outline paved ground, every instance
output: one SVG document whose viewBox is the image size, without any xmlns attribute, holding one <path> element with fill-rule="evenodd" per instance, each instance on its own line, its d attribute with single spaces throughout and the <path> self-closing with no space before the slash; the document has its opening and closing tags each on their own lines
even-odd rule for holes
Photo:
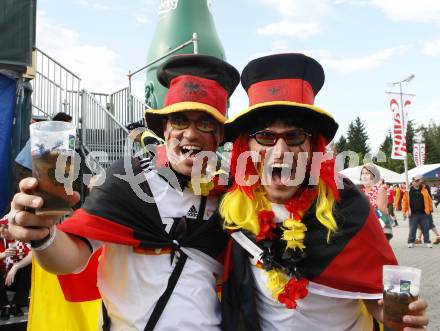
<svg viewBox="0 0 440 331">
<path fill-rule="evenodd" d="M 0 321 L 0 331 L 25 331 L 26 329 L 27 320 L 28 316 L 28 311 L 27 307 L 23 307 L 22 309 L 25 315 L 21 317 L 17 317 L 11 316 L 9 320 L 5 321 Z M 7 292 L 10 297 L 10 300 L 13 293 L 14 292 Z"/>
<path fill-rule="evenodd" d="M 433 245 L 433 248 L 426 248 L 421 245 L 419 245 L 414 248 L 407 248 L 408 226 L 408 222 L 403 220 L 402 213 L 396 213 L 399 222 L 399 226 L 393 228 L 394 234 L 391 244 L 398 259 L 399 264 L 416 267 L 422 269 L 422 290 L 421 294 L 428 302 L 429 306 L 428 315 L 430 319 L 430 323 L 428 329 L 430 331 L 440 331 L 440 245 Z M 434 213 L 434 221 L 440 232 L 440 206 Z M 432 242 L 435 238 L 434 233 L 430 230 L 430 236 Z"/>
</svg>

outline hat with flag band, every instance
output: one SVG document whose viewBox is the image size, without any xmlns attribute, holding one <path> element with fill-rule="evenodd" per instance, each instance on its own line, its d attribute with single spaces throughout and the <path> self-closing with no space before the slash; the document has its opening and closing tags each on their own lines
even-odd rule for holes
<svg viewBox="0 0 440 331">
<path fill-rule="evenodd" d="M 145 109 L 145 116 L 148 128 L 161 137 L 163 137 L 163 120 L 165 116 L 174 113 L 186 111 L 201 111 L 209 114 L 216 120 L 222 124 L 226 121 L 227 107 L 227 101 L 239 83 L 240 77 L 239 73 L 233 66 L 222 60 L 208 55 L 188 54 L 190 55 L 177 55 L 170 58 L 161 65 L 157 72 L 157 76 L 160 83 L 169 89 L 164 100 L 164 107 L 161 109 Z"/>
<path fill-rule="evenodd" d="M 241 76 L 241 82 L 249 97 L 249 107 L 225 122 L 225 128 L 226 140 L 234 140 L 243 130 L 252 131 L 252 124 L 257 117 L 265 116 L 270 117 L 275 116 L 280 112 L 291 111 L 292 117 L 298 117 L 298 121 L 303 123 L 321 133 L 328 141 L 332 140 L 338 128 L 338 124 L 328 112 L 314 105 L 315 96 L 323 86 L 325 77 L 322 66 L 315 60 L 305 55 L 297 53 L 288 53 L 267 56 L 256 59 L 250 62 L 244 69 Z"/>
</svg>

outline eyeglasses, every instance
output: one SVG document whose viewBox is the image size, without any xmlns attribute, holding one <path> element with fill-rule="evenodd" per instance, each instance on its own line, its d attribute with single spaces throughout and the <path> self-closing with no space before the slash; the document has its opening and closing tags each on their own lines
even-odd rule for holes
<svg viewBox="0 0 440 331">
<path fill-rule="evenodd" d="M 307 137 L 311 137 L 312 135 L 302 129 L 296 129 L 283 133 L 277 133 L 267 130 L 259 131 L 253 134 L 249 135 L 249 136 L 254 138 L 260 145 L 267 146 L 274 146 L 277 142 L 279 138 L 283 138 L 287 145 L 291 147 L 296 146 L 302 145 L 306 141 Z"/>
<path fill-rule="evenodd" d="M 188 128 L 193 122 L 197 130 L 204 133 L 212 133 L 217 127 L 217 122 L 209 117 L 202 117 L 194 121 L 187 118 L 186 116 L 180 114 L 178 115 L 169 115 L 168 119 L 173 129 L 179 130 L 183 130 Z"/>
</svg>

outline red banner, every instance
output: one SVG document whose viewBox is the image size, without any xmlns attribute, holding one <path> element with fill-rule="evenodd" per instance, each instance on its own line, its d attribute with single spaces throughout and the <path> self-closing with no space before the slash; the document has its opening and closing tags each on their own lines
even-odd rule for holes
<svg viewBox="0 0 440 331">
<path fill-rule="evenodd" d="M 392 140 L 393 143 L 392 146 L 391 159 L 398 159 L 402 160 L 405 159 L 407 153 L 406 146 L 406 127 L 404 127 L 404 120 L 402 110 L 397 100 L 393 98 L 390 102 L 390 107 L 393 114 Z M 404 104 L 407 105 L 407 103 Z"/>
</svg>

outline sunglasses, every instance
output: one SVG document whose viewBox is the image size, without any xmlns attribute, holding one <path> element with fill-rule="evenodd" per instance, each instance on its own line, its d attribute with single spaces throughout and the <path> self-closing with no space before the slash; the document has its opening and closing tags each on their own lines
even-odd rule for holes
<svg viewBox="0 0 440 331">
<path fill-rule="evenodd" d="M 249 135 L 250 137 L 255 138 L 258 144 L 265 146 L 274 146 L 277 142 L 279 138 L 283 138 L 286 144 L 290 147 L 302 145 L 306 141 L 307 137 L 311 137 L 312 135 L 302 129 L 296 129 L 283 133 L 277 133 L 267 130 L 259 131 L 253 134 Z"/>
<path fill-rule="evenodd" d="M 217 122 L 210 118 L 206 117 L 202 117 L 194 121 L 189 119 L 183 115 L 169 115 L 168 120 L 173 129 L 180 130 L 188 129 L 191 123 L 194 123 L 197 130 L 204 133 L 211 133 L 215 131 L 217 127 Z"/>
</svg>

